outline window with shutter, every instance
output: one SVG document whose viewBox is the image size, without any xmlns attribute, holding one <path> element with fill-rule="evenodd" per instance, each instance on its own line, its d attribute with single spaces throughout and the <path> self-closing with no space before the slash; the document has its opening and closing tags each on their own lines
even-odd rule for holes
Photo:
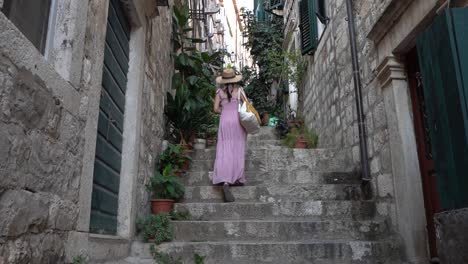
<svg viewBox="0 0 468 264">
<path fill-rule="evenodd" d="M 307 54 L 315 50 L 317 46 L 318 42 L 318 32 L 317 21 L 315 11 L 315 0 L 303 0 L 299 2 L 300 27 L 301 35 L 301 45 L 302 55 Z"/>
<path fill-rule="evenodd" d="M 45 49 L 48 30 L 49 16 L 52 0 L 5 0 L 2 11 L 11 21 L 34 45 L 41 53 L 44 53 Z"/>
</svg>

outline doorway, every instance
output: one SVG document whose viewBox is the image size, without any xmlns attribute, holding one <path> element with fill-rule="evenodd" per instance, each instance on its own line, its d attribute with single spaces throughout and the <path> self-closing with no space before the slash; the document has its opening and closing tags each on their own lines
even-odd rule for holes
<svg viewBox="0 0 468 264">
<path fill-rule="evenodd" d="M 104 63 L 99 113 L 93 183 L 91 216 L 90 221 L 90 231 L 94 233 L 109 234 L 114 235 L 117 231 L 118 202 L 122 156 L 122 149 L 127 77 L 129 66 L 129 51 L 130 31 L 131 27 L 126 15 L 124 5 L 118 0 L 109 0 L 109 7 L 104 58 Z"/>
<path fill-rule="evenodd" d="M 430 131 L 425 99 L 424 94 L 424 90 L 419 63 L 417 49 L 413 48 L 406 56 L 406 65 L 412 105 L 414 126 L 416 139 L 420 170 L 422 179 L 424 200 L 427 222 L 427 231 L 431 258 L 437 257 L 436 237 L 434 219 L 434 215 L 441 211 L 441 206 L 440 199 L 437 188 L 437 173 L 432 151 L 432 144 L 430 136 Z"/>
</svg>

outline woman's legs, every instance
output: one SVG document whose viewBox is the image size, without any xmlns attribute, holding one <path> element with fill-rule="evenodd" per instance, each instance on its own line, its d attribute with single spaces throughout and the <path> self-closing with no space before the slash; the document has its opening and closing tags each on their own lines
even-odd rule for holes
<svg viewBox="0 0 468 264">
<path fill-rule="evenodd" d="M 229 183 L 225 182 L 223 185 L 223 189 L 224 199 L 225 202 L 234 202 L 235 200 L 235 198 L 230 190 L 230 188 Z"/>
</svg>

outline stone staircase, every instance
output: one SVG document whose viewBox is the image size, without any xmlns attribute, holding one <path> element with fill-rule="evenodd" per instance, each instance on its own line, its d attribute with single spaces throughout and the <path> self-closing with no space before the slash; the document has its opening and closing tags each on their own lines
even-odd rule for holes
<svg viewBox="0 0 468 264">
<path fill-rule="evenodd" d="M 280 146 L 273 129 L 263 127 L 259 135 L 249 136 L 246 164 L 247 184 L 242 187 L 232 187 L 232 191 L 236 198 L 236 203 L 223 203 L 221 188 L 211 186 L 210 180 L 215 156 L 215 149 L 200 150 L 195 152 L 191 171 L 185 176 L 186 188 L 185 201 L 176 205 L 175 210 L 190 212 L 193 218 L 189 221 L 175 221 L 176 238 L 173 242 L 160 245 L 159 250 L 182 258 L 184 263 L 191 264 L 194 253 L 205 256 L 205 264 L 261 264 L 265 263 L 284 264 L 290 263 L 299 264 L 311 263 L 322 264 L 355 264 L 400 263 L 397 259 L 398 255 L 397 244 L 391 234 L 387 219 L 377 215 L 374 201 L 362 201 L 359 185 L 359 176 L 353 173 L 350 159 L 344 151 L 321 149 L 310 150 L 288 149 Z M 149 245 L 136 241 L 132 247 L 132 256 L 127 259 L 127 263 L 154 263 L 149 252 Z"/>
</svg>

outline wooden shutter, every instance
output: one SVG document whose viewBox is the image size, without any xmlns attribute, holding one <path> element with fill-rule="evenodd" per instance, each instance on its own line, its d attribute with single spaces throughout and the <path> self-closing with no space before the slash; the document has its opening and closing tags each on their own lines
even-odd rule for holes
<svg viewBox="0 0 468 264">
<path fill-rule="evenodd" d="M 430 136 L 433 148 L 433 155 L 437 172 L 437 185 L 443 209 L 454 209 L 468 206 L 468 98 L 468 71 L 468 54 L 466 50 L 468 46 L 468 40 L 466 32 L 468 31 L 468 9 L 449 9 L 435 19 L 431 27 L 418 38 L 417 43 L 418 54 L 421 68 L 429 124 Z"/>
<path fill-rule="evenodd" d="M 265 11 L 264 2 L 265 0 L 259 0 L 258 5 L 256 10 L 257 14 L 256 12 L 257 21 L 262 22 L 267 20 L 267 15 Z"/>
<path fill-rule="evenodd" d="M 125 104 L 125 95 L 126 89 L 129 58 L 129 50 L 130 26 L 125 15 L 125 12 L 119 0 L 110 0 L 104 56 L 104 64 L 100 105 L 100 109 L 98 121 L 98 130 L 94 168 L 94 175 L 92 197 L 92 205 L 90 227 L 91 232 L 100 233 L 115 234 L 117 226 L 118 199 L 121 167 L 122 140 Z"/>
<path fill-rule="evenodd" d="M 301 36 L 301 45 L 302 55 L 307 54 L 315 50 L 317 46 L 318 42 L 318 34 L 317 21 L 315 13 L 315 0 L 301 0 L 299 3 L 300 26 Z"/>
</svg>

